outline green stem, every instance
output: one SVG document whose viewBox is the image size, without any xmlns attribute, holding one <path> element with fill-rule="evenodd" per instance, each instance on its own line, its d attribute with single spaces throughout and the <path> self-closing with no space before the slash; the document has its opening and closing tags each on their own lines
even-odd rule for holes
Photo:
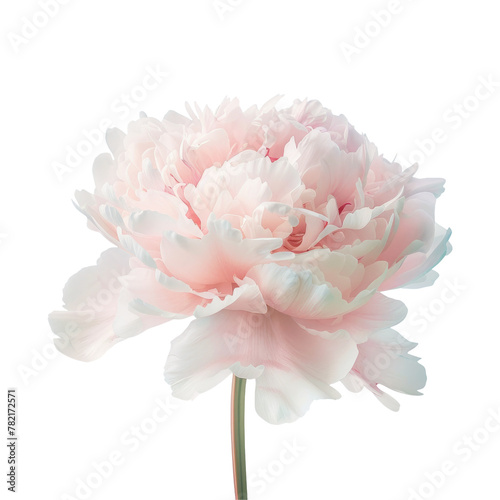
<svg viewBox="0 0 500 500">
<path fill-rule="evenodd" d="M 245 404 L 245 397 L 246 379 L 244 379 L 233 376 L 231 404 L 231 423 L 232 445 L 233 469 L 234 486 L 235 490 L 236 500 L 247 500 L 247 486 L 246 469 L 245 446 L 244 416 Z"/>
</svg>

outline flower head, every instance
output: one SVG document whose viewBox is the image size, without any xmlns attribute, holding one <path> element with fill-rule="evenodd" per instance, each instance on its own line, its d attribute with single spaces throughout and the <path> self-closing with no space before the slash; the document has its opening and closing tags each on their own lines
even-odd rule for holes
<svg viewBox="0 0 500 500">
<path fill-rule="evenodd" d="M 76 199 L 91 228 L 99 231 L 117 247 L 104 253 L 95 267 L 83 269 L 68 282 L 64 292 L 65 311 L 51 313 L 50 322 L 61 352 L 81 360 L 95 359 L 117 342 L 175 318 L 195 317 L 184 333 L 173 341 L 164 372 L 175 396 L 189 399 L 211 388 L 229 374 L 256 379 L 256 411 L 271 423 L 291 422 L 305 413 L 314 399 L 340 397 L 331 384 L 341 381 L 350 390 L 370 389 L 390 409 L 399 406 L 379 385 L 408 394 L 418 394 L 425 383 L 425 370 L 409 352 L 414 346 L 391 328 L 405 317 L 406 307 L 400 302 L 385 296 L 382 291 L 399 287 L 417 287 L 431 284 L 438 275 L 431 269 L 450 251 L 449 236 L 434 220 L 435 199 L 443 192 L 443 179 L 415 179 L 416 165 L 405 170 L 397 163 L 387 161 L 367 138 L 357 132 L 343 116 L 336 116 L 316 101 L 296 101 L 290 108 L 277 110 L 275 101 L 243 111 L 236 100 L 226 99 L 216 111 L 188 108 L 188 118 L 171 111 L 161 120 L 144 117 L 130 124 L 127 134 L 113 128 L 106 137 L 112 153 L 99 156 L 94 163 L 95 193 L 77 192 Z M 106 287 L 111 278 L 114 282 L 110 300 L 98 312 L 86 306 L 88 299 Z M 381 354 L 390 360 L 383 367 L 377 366 Z"/>
</svg>

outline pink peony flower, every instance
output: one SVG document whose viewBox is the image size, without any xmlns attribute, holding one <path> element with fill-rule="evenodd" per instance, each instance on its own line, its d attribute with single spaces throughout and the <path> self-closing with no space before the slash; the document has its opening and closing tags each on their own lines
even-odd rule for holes
<svg viewBox="0 0 500 500">
<path fill-rule="evenodd" d="M 60 351 L 80 360 L 94 360 L 119 341 L 170 320 L 195 316 L 185 332 L 173 341 L 164 372 L 176 398 L 192 398 L 214 386 L 229 375 L 256 379 L 256 409 L 260 416 L 271 423 L 291 422 L 304 414 L 314 399 L 341 397 L 331 385 L 340 381 L 352 392 L 367 388 L 391 409 L 398 409 L 397 401 L 380 389 L 381 385 L 405 394 L 417 394 L 425 384 L 425 370 L 409 352 L 415 346 L 392 329 L 408 312 L 402 302 L 383 296 L 382 291 L 400 287 L 419 287 L 431 284 L 438 275 L 431 269 L 450 251 L 449 232 L 434 223 L 435 199 L 443 192 L 443 179 L 415 179 L 416 165 L 405 170 L 383 158 L 369 140 L 355 131 L 343 116 L 336 116 L 316 101 L 297 101 L 288 109 L 276 110 L 276 99 L 243 112 L 236 100 L 226 99 L 215 111 L 188 108 L 189 118 L 171 111 L 161 120 L 145 117 L 131 123 L 127 134 L 113 128 L 106 137 L 112 153 L 99 156 L 94 163 L 95 193 L 76 192 L 79 208 L 88 218 L 90 227 L 101 232 L 116 248 L 103 253 L 96 266 L 84 269 L 68 281 L 64 293 L 65 311 L 51 313 L 50 322 Z M 105 307 L 92 308 L 92 299 L 108 290 Z"/>
</svg>

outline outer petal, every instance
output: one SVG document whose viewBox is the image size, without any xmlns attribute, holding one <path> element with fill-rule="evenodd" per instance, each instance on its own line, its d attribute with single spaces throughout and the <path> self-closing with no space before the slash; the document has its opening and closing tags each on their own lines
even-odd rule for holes
<svg viewBox="0 0 500 500">
<path fill-rule="evenodd" d="M 99 358 L 105 351 L 119 340 L 115 335 L 112 325 L 116 314 L 119 295 L 122 289 L 119 279 L 129 272 L 129 255 L 124 251 L 117 249 L 110 249 L 103 253 L 95 266 L 85 268 L 70 278 L 64 289 L 63 298 L 66 311 L 54 311 L 49 316 L 49 323 L 53 331 L 59 338 L 55 340 L 55 345 L 63 353 L 78 360 L 89 361 Z"/>
<path fill-rule="evenodd" d="M 426 253 L 431 247 L 434 239 L 435 225 L 435 220 L 434 215 L 436 199 L 434 195 L 430 193 L 425 192 L 423 193 L 418 193 L 406 199 L 403 210 L 400 215 L 399 222 L 397 229 L 393 236 L 389 241 L 378 259 L 387 261 L 391 265 L 397 262 L 406 256 L 416 252 L 422 252 Z"/>
<path fill-rule="evenodd" d="M 117 318 L 114 323 L 114 327 L 116 335 L 123 338 L 128 338 L 172 319 L 178 319 L 190 317 L 198 306 L 204 305 L 217 296 L 212 292 L 199 293 L 194 291 L 187 285 L 156 270 L 144 266 L 137 260 L 131 260 L 133 269 L 124 277 L 120 279 L 124 289 L 120 293 Z"/>
<path fill-rule="evenodd" d="M 358 351 L 355 343 L 345 332 L 325 338 L 311 334 L 299 326 L 289 317 L 272 310 L 265 314 L 255 314 L 225 310 L 213 316 L 193 321 L 184 333 L 172 342 L 172 348 L 166 364 L 165 377 L 172 386 L 174 396 L 186 399 L 192 398 L 214 386 L 232 372 L 244 378 L 257 378 L 256 397 L 256 409 L 260 416 L 270 423 L 291 422 L 304 414 L 313 400 L 321 398 L 338 398 L 338 394 L 330 385 L 344 377 L 352 367 Z"/>
<path fill-rule="evenodd" d="M 451 235 L 451 229 L 446 230 L 440 226 L 436 226 L 436 232 L 433 244 L 428 253 L 420 252 L 407 256 L 404 260 L 400 268 L 388 279 L 384 282 L 380 288 L 382 290 L 387 290 L 401 287 L 412 288 L 418 288 L 428 286 L 433 284 L 438 275 L 433 269 L 443 258 L 451 252 L 452 248 L 449 242 Z"/>
<path fill-rule="evenodd" d="M 255 313 L 264 313 L 268 310 L 258 287 L 251 279 L 237 280 L 238 286 L 228 293 L 221 293 L 214 289 L 201 292 L 197 292 L 184 283 L 159 271 L 143 266 L 138 259 L 131 259 L 132 269 L 121 281 L 123 287 L 119 299 L 117 316 L 113 326 L 117 337 L 128 338 L 172 319 L 182 319 L 193 315 L 197 317 L 204 317 L 212 315 L 224 309 L 243 311 Z"/>
<path fill-rule="evenodd" d="M 331 318 L 343 315 L 365 304 L 373 295 L 385 276 L 387 269 L 386 263 L 379 263 L 366 267 L 361 264 L 353 257 L 333 253 L 328 255 L 322 263 L 321 269 L 304 270 L 296 267 L 281 266 L 275 263 L 255 266 L 248 274 L 258 285 L 267 304 L 279 311 L 296 318 L 309 319 L 320 319 Z"/>
<path fill-rule="evenodd" d="M 258 285 L 267 304 L 282 313 L 299 318 L 321 318 L 337 316 L 347 311 L 349 304 L 343 297 L 341 290 L 325 283 L 317 283 L 314 274 L 310 271 L 293 269 L 286 266 L 281 266 L 273 263 L 264 265 L 255 266 L 248 274 Z"/>
<path fill-rule="evenodd" d="M 418 363 L 419 358 L 408 354 L 417 344 L 408 341 L 397 332 L 390 329 L 375 332 L 366 343 L 358 345 L 359 355 L 349 376 L 343 381 L 350 390 L 357 392 L 363 387 L 367 388 L 377 396 L 382 403 L 390 409 L 397 411 L 400 405 L 390 396 L 379 389 L 378 384 L 383 385 L 395 391 L 411 395 L 420 395 L 419 390 L 425 386 L 426 380 L 425 368 Z"/>
<path fill-rule="evenodd" d="M 407 309 L 403 302 L 387 297 L 380 293 L 376 293 L 366 304 L 343 316 L 331 319 L 313 320 L 309 320 L 294 318 L 297 323 L 312 333 L 320 335 L 328 335 L 342 330 L 348 332 L 353 339 L 359 344 L 366 342 L 372 333 L 378 330 L 389 328 L 401 322 L 405 317 L 407 313 Z"/>
<path fill-rule="evenodd" d="M 416 178 L 412 178 L 405 187 L 404 195 L 408 197 L 419 192 L 429 192 L 433 194 L 437 198 L 444 192 L 444 188 L 445 180 L 440 178 L 424 178 L 420 179 Z"/>
</svg>

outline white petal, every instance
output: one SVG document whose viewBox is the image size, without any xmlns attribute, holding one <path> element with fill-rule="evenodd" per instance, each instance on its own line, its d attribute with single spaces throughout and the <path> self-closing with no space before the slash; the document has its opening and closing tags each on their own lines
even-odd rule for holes
<svg viewBox="0 0 500 500">
<path fill-rule="evenodd" d="M 129 257 L 127 253 L 119 249 L 110 249 L 102 254 L 96 266 L 84 268 L 72 277 L 65 286 L 63 295 L 66 311 L 55 311 L 49 315 L 49 323 L 53 331 L 59 338 L 55 340 L 56 347 L 65 354 L 76 359 L 87 361 L 97 359 L 109 348 L 119 340 L 114 331 L 112 325 L 116 314 L 119 294 L 122 288 L 118 278 L 129 271 Z"/>
<path fill-rule="evenodd" d="M 401 287 L 408 288 L 420 288 L 432 285 L 438 276 L 437 272 L 432 270 L 443 258 L 451 252 L 452 248 L 449 242 L 451 235 L 451 229 L 446 230 L 436 224 L 436 232 L 433 243 L 428 253 L 420 252 L 407 256 L 402 263 L 400 268 L 389 278 L 381 285 L 381 290 L 388 290 Z"/>
<path fill-rule="evenodd" d="M 119 240 L 124 249 L 141 260 L 145 265 L 152 268 L 156 268 L 156 264 L 154 260 L 148 252 L 143 248 L 139 244 L 132 236 L 124 234 L 120 227 L 118 227 L 117 232 Z"/>
<path fill-rule="evenodd" d="M 380 399 L 382 403 L 394 410 L 398 409 L 399 405 L 389 396 L 379 389 L 379 383 L 395 391 L 411 395 L 420 395 L 419 390 L 425 386 L 426 380 L 425 368 L 418 363 L 419 358 L 408 354 L 417 344 L 408 341 L 397 332 L 391 329 L 376 331 L 365 343 L 358 345 L 359 355 L 350 374 L 361 384 L 371 391 Z"/>
</svg>

